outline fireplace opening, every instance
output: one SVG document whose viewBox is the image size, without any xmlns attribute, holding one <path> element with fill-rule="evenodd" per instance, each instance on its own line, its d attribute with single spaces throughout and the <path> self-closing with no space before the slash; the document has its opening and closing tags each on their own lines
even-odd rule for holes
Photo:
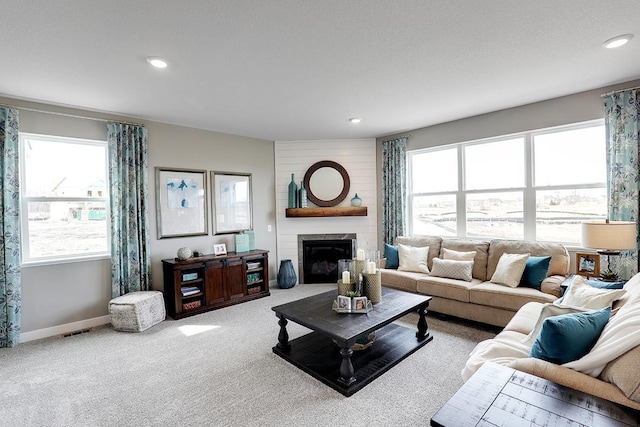
<svg viewBox="0 0 640 427">
<path fill-rule="evenodd" d="M 353 259 L 353 247 L 354 243 L 352 239 L 343 239 L 341 240 L 306 240 L 302 242 L 303 258 L 303 267 L 304 283 L 335 283 L 338 279 L 338 259 Z"/>
</svg>

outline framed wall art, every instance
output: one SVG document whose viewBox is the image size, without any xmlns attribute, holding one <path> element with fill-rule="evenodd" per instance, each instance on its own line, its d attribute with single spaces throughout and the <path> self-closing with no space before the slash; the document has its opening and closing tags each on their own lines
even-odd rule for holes
<svg viewBox="0 0 640 427">
<path fill-rule="evenodd" d="M 157 229 L 158 239 L 176 237 L 208 235 L 207 202 L 207 174 L 205 170 L 192 170 L 173 168 L 156 167 L 156 199 Z"/>
<path fill-rule="evenodd" d="M 600 273 L 600 255 L 591 253 L 576 253 L 576 271 L 578 275 L 589 277 L 598 277 Z"/>
<path fill-rule="evenodd" d="M 211 177 L 213 198 L 213 214 L 214 234 L 224 234 L 235 233 L 252 228 L 252 199 L 251 174 L 227 172 L 221 172 L 211 171 Z"/>
</svg>

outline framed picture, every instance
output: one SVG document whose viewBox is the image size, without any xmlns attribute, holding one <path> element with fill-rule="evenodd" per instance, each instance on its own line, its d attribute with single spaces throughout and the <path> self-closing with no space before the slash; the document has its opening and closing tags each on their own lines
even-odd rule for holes
<svg viewBox="0 0 640 427">
<path fill-rule="evenodd" d="M 213 196 L 213 202 L 214 234 L 222 234 L 237 233 L 244 230 L 252 229 L 252 199 L 251 174 L 226 172 L 221 172 L 211 171 L 211 177 Z"/>
<path fill-rule="evenodd" d="M 354 297 L 352 300 L 352 309 L 355 310 L 366 310 L 367 306 L 367 298 L 366 296 L 364 297 Z"/>
<path fill-rule="evenodd" d="M 227 254 L 226 245 L 224 244 L 214 244 L 213 248 L 214 250 L 214 255 L 218 256 L 219 255 L 225 255 Z"/>
<path fill-rule="evenodd" d="M 205 170 L 192 170 L 172 168 L 155 167 L 156 191 L 156 201 L 157 229 L 158 239 L 176 237 L 208 235 L 207 202 L 207 174 Z"/>
<path fill-rule="evenodd" d="M 337 298 L 337 302 L 338 308 L 343 309 L 350 310 L 351 308 L 351 298 L 346 296 L 338 295 Z"/>
<path fill-rule="evenodd" d="M 600 257 L 598 254 L 588 253 L 576 253 L 576 270 L 578 275 L 589 277 L 593 276 L 597 277 L 600 273 Z"/>
</svg>

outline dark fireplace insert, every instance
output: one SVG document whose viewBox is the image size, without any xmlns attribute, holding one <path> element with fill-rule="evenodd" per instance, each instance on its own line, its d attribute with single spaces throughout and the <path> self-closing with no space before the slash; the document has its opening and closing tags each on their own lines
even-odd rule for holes
<svg viewBox="0 0 640 427">
<path fill-rule="evenodd" d="M 338 279 L 338 259 L 353 259 L 353 239 L 342 239 L 340 240 L 305 240 L 302 242 L 303 270 L 304 283 L 335 283 Z"/>
</svg>

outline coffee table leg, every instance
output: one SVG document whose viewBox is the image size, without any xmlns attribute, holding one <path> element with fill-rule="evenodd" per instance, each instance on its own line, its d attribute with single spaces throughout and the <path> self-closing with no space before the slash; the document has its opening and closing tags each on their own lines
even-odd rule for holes
<svg viewBox="0 0 640 427">
<path fill-rule="evenodd" d="M 284 351 L 290 351 L 289 336 L 286 327 L 288 323 L 287 319 L 283 316 L 279 316 L 279 320 L 278 324 L 280 325 L 280 331 L 279 331 L 277 347 Z"/>
<path fill-rule="evenodd" d="M 354 370 L 353 366 L 351 362 L 351 357 L 354 351 L 349 348 L 341 348 L 340 353 L 342 357 L 342 360 L 340 368 L 340 378 L 337 380 L 341 383 L 346 386 L 352 385 L 356 380 L 354 376 Z"/>
<path fill-rule="evenodd" d="M 417 328 L 418 326 L 418 330 L 416 334 L 418 341 L 421 341 L 428 337 L 429 337 L 428 329 L 428 325 L 426 320 L 426 316 L 428 304 L 428 301 L 426 304 L 421 306 L 418 308 L 419 318 Z"/>
</svg>

